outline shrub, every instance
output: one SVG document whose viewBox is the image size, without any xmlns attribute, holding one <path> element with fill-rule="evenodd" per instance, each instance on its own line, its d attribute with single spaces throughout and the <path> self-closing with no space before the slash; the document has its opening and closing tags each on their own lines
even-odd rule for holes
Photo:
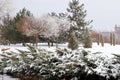
<svg viewBox="0 0 120 80">
<path fill-rule="evenodd" d="M 18 53 L 14 52 L 7 52 L 3 54 L 0 54 L 0 56 L 2 56 L 0 63 L 0 72 L 2 73 L 6 73 L 19 75 L 23 75 L 22 78 L 22 80 L 23 80 L 23 77 L 29 76 L 27 80 L 34 80 L 29 78 L 38 78 L 35 80 L 39 80 L 39 78 L 43 78 L 43 80 L 59 80 L 63 79 L 68 80 L 97 80 L 95 79 L 102 80 L 119 80 L 120 78 L 119 71 L 120 73 L 119 55 L 114 55 L 117 57 L 115 58 L 109 59 L 105 54 L 99 53 L 88 54 L 88 52 L 84 50 L 74 50 L 74 51 L 66 49 L 58 49 L 54 52 L 52 52 L 42 49 L 36 49 L 33 47 L 29 46 L 29 51 L 17 50 L 19 51 Z"/>
<path fill-rule="evenodd" d="M 79 45 L 78 47 L 78 42 L 76 37 L 75 34 L 76 33 L 72 33 L 71 32 L 70 37 L 68 41 L 68 48 L 72 49 L 73 50 L 78 49 Z"/>
</svg>

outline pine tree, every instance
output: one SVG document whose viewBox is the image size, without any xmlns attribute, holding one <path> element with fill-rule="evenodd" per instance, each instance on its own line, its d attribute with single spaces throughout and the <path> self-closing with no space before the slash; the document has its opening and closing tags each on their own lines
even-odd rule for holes
<svg viewBox="0 0 120 80">
<path fill-rule="evenodd" d="M 15 42 L 17 38 L 16 36 L 18 36 L 14 33 L 16 32 L 15 27 L 14 20 L 8 15 L 6 17 L 5 16 L 3 20 L 4 34 L 3 35 L 5 39 L 10 41 L 10 43 L 15 43 Z"/>
<path fill-rule="evenodd" d="M 72 49 L 73 50 L 78 49 L 79 45 L 78 47 L 78 42 L 76 37 L 75 34 L 76 33 L 72 33 L 71 32 L 70 37 L 68 41 L 68 48 Z"/>
<path fill-rule="evenodd" d="M 33 15 L 30 11 L 25 8 L 22 9 L 18 12 L 14 18 L 15 22 L 17 22 L 22 18 L 29 17 L 33 17 Z"/>
<path fill-rule="evenodd" d="M 16 25 L 21 19 L 22 18 L 30 16 L 34 16 L 29 12 L 31 11 L 29 11 L 24 8 L 18 12 L 14 18 L 9 18 L 8 16 L 4 18 L 4 22 L 3 26 L 5 27 L 6 31 L 4 35 L 5 39 L 9 40 L 11 43 L 23 42 L 24 40 L 28 41 L 27 37 L 22 35 L 20 31 L 19 33 L 19 30 L 15 27 L 18 25 Z M 9 20 L 6 20 L 7 19 Z M 5 21 L 6 21 L 6 22 L 5 23 Z M 21 26 L 20 25 L 20 27 L 21 27 Z"/>
<path fill-rule="evenodd" d="M 79 41 L 82 41 L 84 38 L 84 32 L 86 28 L 86 26 L 90 24 L 92 21 L 85 21 L 85 18 L 87 14 L 85 9 L 84 11 L 84 4 L 79 5 L 79 0 L 71 0 L 73 1 L 69 2 L 69 8 L 67 8 L 68 13 L 69 11 L 69 16 L 68 17 L 71 23 L 70 31 L 68 32 L 72 33 L 70 32 L 75 32 L 76 36 Z"/>
<path fill-rule="evenodd" d="M 25 18 L 25 17 L 33 17 L 33 14 L 28 10 L 25 8 L 22 9 L 16 14 L 16 16 L 14 17 L 15 30 L 16 32 L 15 33 L 17 35 L 17 40 L 16 41 L 23 42 L 24 43 L 27 40 L 28 41 L 27 36 L 24 35 L 22 35 L 22 33 L 18 30 L 19 28 L 17 28 L 18 26 L 16 24 L 19 23 L 19 21 L 23 18 Z M 20 27 L 20 26 L 19 27 Z"/>
<path fill-rule="evenodd" d="M 89 32 L 90 32 L 88 28 L 86 28 L 84 42 L 83 40 L 84 46 L 84 48 L 91 48 L 92 46 L 92 40 Z"/>
</svg>

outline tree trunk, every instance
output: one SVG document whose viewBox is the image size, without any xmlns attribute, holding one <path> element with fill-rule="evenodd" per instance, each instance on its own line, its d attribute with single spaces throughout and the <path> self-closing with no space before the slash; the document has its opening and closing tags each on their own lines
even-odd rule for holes
<svg viewBox="0 0 120 80">
<path fill-rule="evenodd" d="M 58 48 L 58 36 L 56 39 L 56 48 Z"/>
<path fill-rule="evenodd" d="M 36 49 L 38 46 L 38 33 L 36 33 Z"/>
<path fill-rule="evenodd" d="M 53 40 L 51 43 L 51 46 L 53 46 Z"/>
<path fill-rule="evenodd" d="M 22 46 L 26 46 L 25 43 L 25 37 L 23 35 L 22 39 L 23 37 Z"/>
<path fill-rule="evenodd" d="M 97 43 L 99 46 L 100 42 L 100 34 L 98 32 L 97 37 Z"/>
<path fill-rule="evenodd" d="M 110 44 L 112 47 L 113 43 L 113 35 L 114 34 L 110 33 Z"/>
<path fill-rule="evenodd" d="M 48 37 L 48 46 L 50 49 L 50 39 Z"/>
<path fill-rule="evenodd" d="M 29 37 L 30 45 L 32 44 L 32 40 L 31 36 Z"/>
<path fill-rule="evenodd" d="M 115 34 L 116 33 L 113 33 L 113 45 L 114 47 L 116 43 Z"/>
<path fill-rule="evenodd" d="M 100 42 L 101 40 L 101 46 L 104 47 L 104 37 L 101 33 L 100 38 L 101 38 Z"/>
</svg>

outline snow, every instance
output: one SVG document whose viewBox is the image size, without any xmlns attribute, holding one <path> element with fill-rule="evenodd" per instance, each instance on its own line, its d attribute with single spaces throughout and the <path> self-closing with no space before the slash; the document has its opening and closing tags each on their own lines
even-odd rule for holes
<svg viewBox="0 0 120 80">
<path fill-rule="evenodd" d="M 4 75 L 0 75 L 0 80 L 20 80 L 17 78 L 13 78 L 5 74 Z"/>
<path fill-rule="evenodd" d="M 120 56 L 120 45 L 111 46 L 110 44 L 106 43 L 105 44 L 103 48 L 100 44 L 98 47 L 97 43 L 93 43 L 93 44 L 92 48 L 86 48 L 85 50 L 90 52 L 91 53 L 96 53 L 97 52 L 102 53 L 110 58 L 114 57 L 113 56 L 112 54 L 119 54 Z M 27 47 L 23 46 L 21 45 L 23 44 L 15 44 L 17 45 L 11 44 L 10 46 L 6 45 L 0 45 L 0 50 L 4 48 L 9 48 L 11 49 L 4 51 L 6 52 L 11 51 L 15 51 L 16 53 L 17 49 L 22 50 L 26 50 L 27 52 Z M 49 48 L 47 45 L 47 43 L 39 43 L 38 46 L 39 44 L 38 48 L 43 49 L 45 49 L 49 51 L 55 51 L 56 47 L 56 44 L 53 44 L 55 45 Z M 58 47 L 63 49 L 66 48 L 67 48 L 67 43 L 63 44 L 59 44 Z M 82 48 L 80 44 L 79 47 L 80 45 L 79 49 L 84 49 L 83 46 Z"/>
<path fill-rule="evenodd" d="M 27 47 L 22 46 L 22 44 L 11 44 L 10 46 L 8 45 L 0 45 L 0 52 L 3 52 L 1 50 L 4 48 L 9 48 L 9 50 L 4 51 L 6 52 L 13 51 L 14 52 L 15 51 L 16 53 L 17 49 L 22 50 L 27 50 Z"/>
<path fill-rule="evenodd" d="M 82 58 L 87 58 L 89 62 L 90 60 L 92 64 L 92 62 L 97 66 L 96 68 L 92 68 L 96 73 L 102 76 L 106 76 L 108 79 L 110 76 L 111 75 L 115 77 L 120 74 L 120 64 L 118 63 L 114 64 L 114 63 L 116 59 L 114 59 L 114 55 L 112 54 L 116 54 L 120 55 L 120 45 L 112 46 L 110 44 L 106 43 L 105 44 L 103 48 L 100 44 L 98 47 L 97 43 L 93 43 L 93 44 L 92 48 L 83 48 L 82 45 L 78 45 L 80 46 L 78 50 L 76 50 L 72 51 L 72 55 L 70 49 L 66 49 L 69 50 L 65 52 L 64 50 L 63 54 L 64 52 L 64 56 L 59 56 L 59 54 L 54 54 L 58 52 L 54 52 L 56 51 L 56 46 L 55 45 L 49 48 L 47 45 L 47 43 L 39 43 L 38 46 L 39 44 L 38 48 L 47 50 L 55 53 L 48 54 L 50 53 L 46 53 L 46 55 L 40 54 L 40 55 L 44 56 L 43 58 L 45 59 L 46 57 L 51 56 L 49 60 L 53 59 L 54 58 L 55 58 L 61 61 L 63 63 L 57 64 L 59 65 L 53 64 L 57 66 L 55 67 L 66 68 L 66 71 L 69 70 L 69 66 L 71 66 L 76 63 L 81 65 L 82 66 L 86 66 L 86 71 L 88 71 L 88 73 L 92 73 L 92 71 L 88 69 L 91 67 L 87 66 L 87 63 L 84 62 Z M 10 49 L 5 51 L 5 52 L 14 51 L 12 52 L 17 52 L 17 49 L 22 50 L 23 50 L 27 51 L 28 47 L 25 47 L 21 45 L 23 44 L 19 44 L 13 45 L 13 44 L 10 46 L 2 45 L 1 44 L 0 49 L 5 48 L 10 48 Z M 58 45 L 59 47 L 57 50 L 59 50 L 59 48 L 63 48 L 61 49 L 67 48 L 67 43 L 63 44 L 60 44 Z M 82 54 L 81 53 L 82 50 L 84 50 L 88 52 L 89 52 L 87 56 L 85 56 Z M 31 63 L 30 67 L 32 67 L 36 64 L 32 63 Z M 32 55 L 28 55 L 29 58 L 32 58 Z M 8 68 L 4 68 L 7 69 L 12 68 L 10 67 L 6 67 Z M 63 73 L 65 72 L 61 70 L 61 73 Z M 77 71 L 77 67 L 76 70 L 74 71 Z M 47 64 L 44 65 L 47 66 Z M 45 53 L 44 51 L 43 53 Z M 19 57 L 18 55 L 17 57 Z M 67 67 L 68 65 L 68 69 Z"/>
<path fill-rule="evenodd" d="M 100 52 L 109 57 L 110 58 L 114 57 L 113 56 L 112 54 L 119 54 L 120 56 L 120 45 L 111 46 L 109 43 L 105 43 L 104 47 L 103 48 L 100 44 L 98 47 L 97 43 L 93 43 L 93 44 L 92 48 L 88 49 L 85 49 L 91 52 L 92 53 Z"/>
</svg>

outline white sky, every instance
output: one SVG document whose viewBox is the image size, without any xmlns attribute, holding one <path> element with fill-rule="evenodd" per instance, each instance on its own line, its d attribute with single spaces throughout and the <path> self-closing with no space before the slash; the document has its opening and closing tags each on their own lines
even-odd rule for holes
<svg viewBox="0 0 120 80">
<path fill-rule="evenodd" d="M 85 5 L 85 9 L 87 10 L 87 20 L 93 20 L 93 23 L 91 24 L 93 27 L 93 29 L 96 29 L 101 31 L 102 30 L 110 30 L 108 31 L 112 30 L 115 25 L 115 24 L 120 25 L 120 0 L 79 0 L 81 4 L 82 3 L 86 4 Z M 14 13 L 18 12 L 21 9 L 25 7 L 26 8 L 31 11 L 34 15 L 35 16 L 41 16 L 41 15 L 46 13 L 53 12 L 53 11 L 58 13 L 61 12 L 66 12 L 66 9 L 68 6 L 69 1 L 72 1 L 70 0 L 12 0 L 13 2 L 14 9 Z"/>
</svg>

